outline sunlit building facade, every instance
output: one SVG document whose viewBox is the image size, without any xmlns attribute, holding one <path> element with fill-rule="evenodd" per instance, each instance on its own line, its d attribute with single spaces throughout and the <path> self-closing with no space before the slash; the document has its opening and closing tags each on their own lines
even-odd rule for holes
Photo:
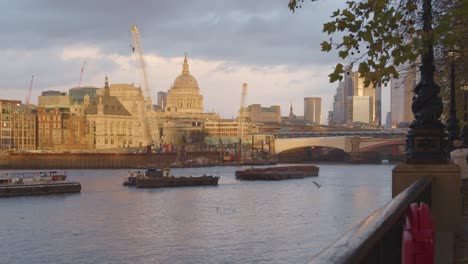
<svg viewBox="0 0 468 264">
<path fill-rule="evenodd" d="M 347 105 L 348 106 L 347 113 L 347 120 L 354 124 L 371 124 L 373 116 L 373 98 L 370 96 L 348 96 L 348 100 Z"/>
<path fill-rule="evenodd" d="M 86 121 L 89 122 L 90 129 L 93 136 L 93 142 L 96 149 L 112 149 L 130 147 L 146 147 L 148 144 L 148 139 L 146 136 L 145 126 L 144 121 L 137 117 L 132 115 L 133 109 L 131 111 L 127 110 L 124 104 L 120 102 L 116 96 L 112 96 L 108 82 L 106 77 L 105 86 L 92 102 L 89 98 L 89 96 L 85 96 L 83 105 Z M 140 107 L 145 108 L 144 104 L 141 106 L 135 105 L 136 108 Z"/>
<path fill-rule="evenodd" d="M 414 94 L 414 89 L 416 85 L 416 69 L 404 70 L 404 67 L 400 67 L 398 70 L 400 71 L 400 78 L 392 79 L 391 86 L 391 96 L 390 102 L 391 106 L 391 127 L 395 128 L 399 123 L 407 123 L 411 122 L 414 118 L 411 109 L 412 98 Z"/>
<path fill-rule="evenodd" d="M 99 88 L 96 87 L 87 86 L 83 87 L 75 87 L 70 89 L 69 91 L 69 95 L 71 103 L 72 104 L 81 104 L 84 102 L 84 98 L 87 94 L 89 96 L 90 100 L 94 100 L 99 89 Z"/>
<path fill-rule="evenodd" d="M 319 97 L 305 97 L 304 100 L 304 121 L 309 122 L 314 125 L 318 125 L 322 124 L 322 99 Z"/>
<path fill-rule="evenodd" d="M 359 72 L 354 72 L 348 67 L 344 77 L 344 86 L 342 90 L 342 94 L 344 101 L 345 117 L 345 121 L 347 124 L 351 124 L 354 122 L 362 122 L 352 119 L 357 113 L 348 112 L 355 108 L 355 106 L 351 106 L 348 104 L 361 105 L 364 101 L 367 106 L 367 101 L 370 100 L 371 106 L 368 115 L 366 112 L 365 116 L 370 115 L 369 121 L 366 122 L 367 124 L 375 126 L 381 126 L 381 86 L 375 86 L 371 83 L 367 85 L 365 83 L 365 78 L 359 76 Z M 365 119 L 363 113 L 359 112 L 358 116 L 361 116 L 357 119 Z M 353 97 L 368 97 L 361 100 L 356 99 Z M 360 111 L 362 111 L 363 107 L 359 107 Z"/>
<path fill-rule="evenodd" d="M 37 139 L 37 149 L 42 150 L 62 151 L 85 150 L 90 150 L 94 148 L 93 143 L 93 139 L 90 126 L 84 117 L 64 110 L 59 108 L 50 108 L 38 107 L 37 112 L 37 124 L 38 128 Z"/>
<path fill-rule="evenodd" d="M 281 111 L 280 106 L 277 106 L 263 107 L 259 104 L 253 104 L 251 105 L 250 105 L 243 110 L 245 110 L 244 117 L 248 120 L 252 122 L 267 123 L 280 123 L 281 121 Z"/>
<path fill-rule="evenodd" d="M 13 100 L 0 100 L 0 118 L 1 122 L 0 139 L 0 150 L 14 150 L 18 151 L 27 150 L 34 150 L 36 147 L 36 115 L 35 110 L 29 106 L 21 104 L 21 101 Z"/>
</svg>

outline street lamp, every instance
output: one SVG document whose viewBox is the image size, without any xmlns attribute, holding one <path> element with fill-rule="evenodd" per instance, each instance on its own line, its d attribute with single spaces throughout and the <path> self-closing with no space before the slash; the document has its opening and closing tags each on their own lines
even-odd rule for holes
<svg viewBox="0 0 468 264">
<path fill-rule="evenodd" d="M 467 101 L 468 85 L 463 85 L 462 87 L 464 103 L 464 116 L 463 120 L 464 122 L 464 126 L 462 130 L 461 135 L 463 142 L 463 147 L 466 148 L 468 147 L 468 116 Z"/>
<path fill-rule="evenodd" d="M 447 122 L 447 126 L 449 145 L 449 150 L 453 150 L 453 141 L 459 139 L 460 128 L 458 122 L 456 115 L 456 110 L 455 87 L 455 61 L 457 54 L 457 50 L 451 50 L 447 53 L 450 59 L 450 105 L 449 118 Z"/>
<path fill-rule="evenodd" d="M 407 153 L 406 163 L 411 164 L 444 164 L 448 163 L 448 154 L 446 149 L 447 141 L 445 130 L 445 126 L 440 120 L 443 108 L 442 100 L 439 95 L 440 87 L 434 82 L 434 70 L 435 72 L 434 59 L 432 25 L 432 11 L 431 0 L 423 0 L 423 17 L 422 15 L 424 36 L 422 54 L 421 53 L 422 64 L 420 67 L 421 79 L 417 86 L 415 87 L 413 101 L 411 106 L 415 119 L 411 124 L 408 132 L 406 141 Z"/>
</svg>

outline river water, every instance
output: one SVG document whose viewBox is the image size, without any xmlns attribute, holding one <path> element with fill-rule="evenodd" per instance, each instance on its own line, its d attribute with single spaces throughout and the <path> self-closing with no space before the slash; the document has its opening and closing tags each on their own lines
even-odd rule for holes
<svg viewBox="0 0 468 264">
<path fill-rule="evenodd" d="M 172 175 L 221 175 L 219 186 L 189 187 L 158 189 L 138 189 L 121 186 L 123 179 L 127 174 L 127 170 L 69 170 L 69 179 L 81 181 L 82 193 L 74 194 L 5 198 L 0 199 L 0 263 L 91 263 L 108 264 L 131 263 L 305 263 L 325 246 L 332 242 L 350 227 L 359 222 L 391 199 L 391 171 L 394 165 L 376 165 L 320 164 L 320 177 L 272 182 L 236 181 L 234 171 L 242 167 L 218 167 L 187 169 L 171 169 Z M 323 185 L 319 189 L 312 181 Z"/>
</svg>

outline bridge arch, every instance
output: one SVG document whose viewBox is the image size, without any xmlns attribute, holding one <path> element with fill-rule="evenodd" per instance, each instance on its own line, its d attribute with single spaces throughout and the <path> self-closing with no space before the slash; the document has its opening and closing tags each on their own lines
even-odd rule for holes
<svg viewBox="0 0 468 264">
<path fill-rule="evenodd" d="M 350 152 L 351 148 L 351 137 L 307 137 L 305 138 L 275 138 L 275 153 L 279 154 L 284 151 L 291 149 L 301 148 L 308 147 L 314 147 L 319 146 L 340 149 L 346 152 Z"/>
</svg>

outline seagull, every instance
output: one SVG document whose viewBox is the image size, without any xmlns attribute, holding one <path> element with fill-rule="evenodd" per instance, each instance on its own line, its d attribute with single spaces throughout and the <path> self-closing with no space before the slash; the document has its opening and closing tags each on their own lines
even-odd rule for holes
<svg viewBox="0 0 468 264">
<path fill-rule="evenodd" d="M 314 181 L 312 181 L 317 187 L 318 188 L 322 187 L 321 186 L 321 185 Z"/>
</svg>

